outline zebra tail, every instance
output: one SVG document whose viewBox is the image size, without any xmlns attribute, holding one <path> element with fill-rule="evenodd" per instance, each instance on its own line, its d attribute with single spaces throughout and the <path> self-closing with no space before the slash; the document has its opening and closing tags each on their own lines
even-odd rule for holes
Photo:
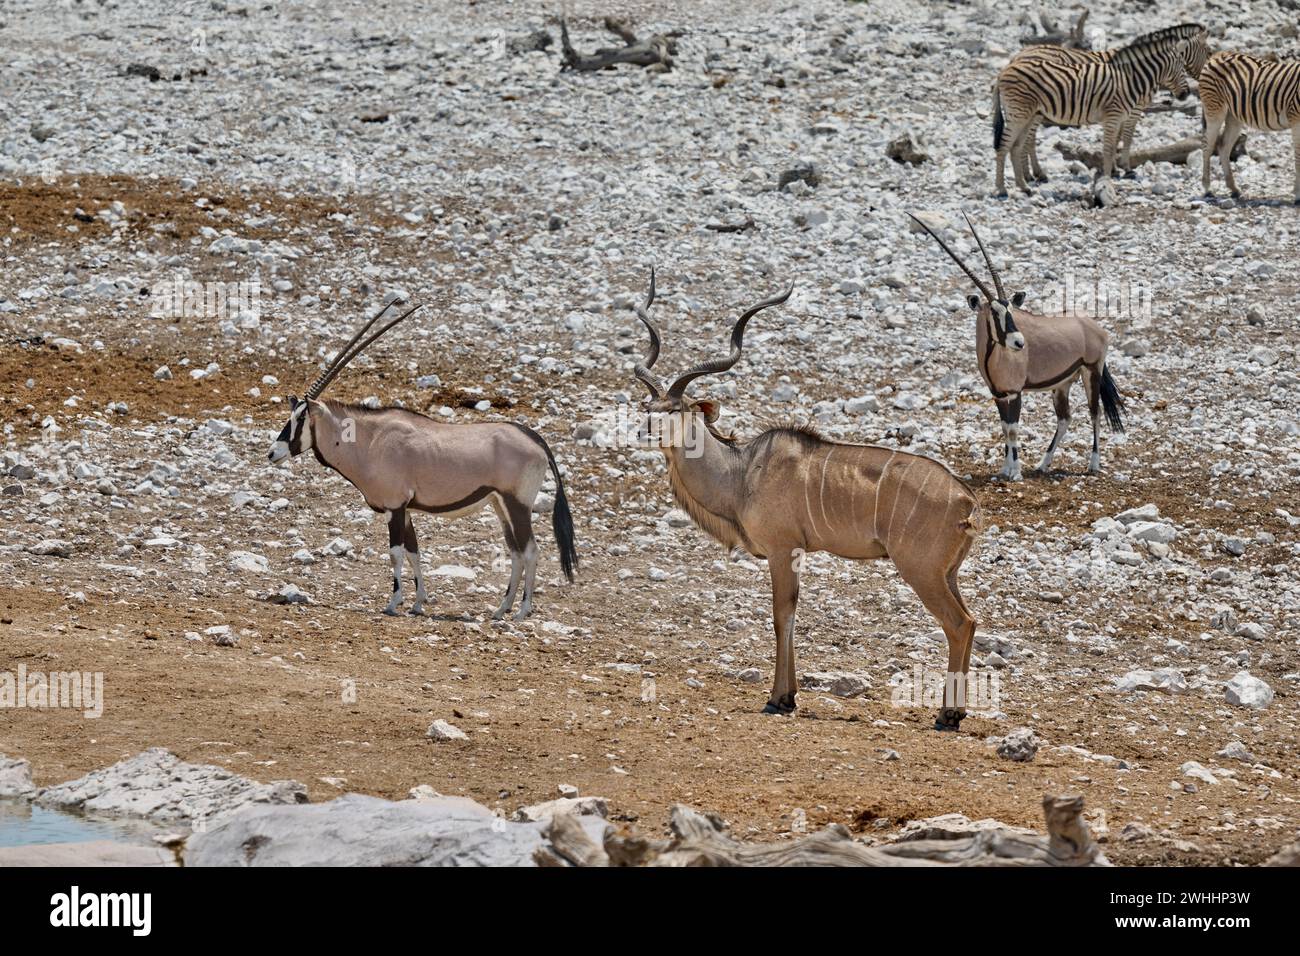
<svg viewBox="0 0 1300 956">
<path fill-rule="evenodd" d="M 1005 126 L 1004 118 L 1002 113 L 1000 91 L 995 81 L 993 92 L 992 108 L 993 124 L 993 145 L 995 151 L 1001 149 Z"/>
</svg>

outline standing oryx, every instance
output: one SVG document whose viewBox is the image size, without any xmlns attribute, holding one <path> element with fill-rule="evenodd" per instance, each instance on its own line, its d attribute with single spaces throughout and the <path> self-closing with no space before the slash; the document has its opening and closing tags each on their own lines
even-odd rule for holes
<svg viewBox="0 0 1300 956">
<path fill-rule="evenodd" d="M 794 620 L 802 559 L 805 553 L 823 551 L 858 560 L 888 557 L 942 627 L 948 642 L 947 680 L 936 729 L 956 730 L 965 713 L 965 689 L 975 623 L 958 590 L 957 573 L 982 526 L 977 497 L 942 465 L 931 459 L 882 447 L 831 442 L 803 429 L 774 428 L 745 443 L 724 437 L 712 429 L 720 411 L 714 402 L 688 399 L 684 390 L 696 378 L 729 370 L 740 358 L 745 325 L 759 310 L 785 302 L 791 291 L 761 302 L 743 314 L 732 330 L 729 356 L 699 364 L 679 376 L 665 392 L 650 370 L 659 355 L 660 335 L 647 314 L 655 295 L 653 271 L 647 301 L 636 311 L 650 334 L 650 352 L 634 372 L 651 393 L 643 435 L 657 436 L 666 458 L 674 496 L 701 529 L 727 546 L 767 559 L 772 582 L 776 653 L 774 685 L 764 713 L 791 713 L 795 708 Z"/>
<path fill-rule="evenodd" d="M 526 617 L 532 609 L 537 553 L 530 513 L 549 466 L 557 487 L 552 519 L 562 570 L 571 582 L 576 561 L 572 520 L 558 467 L 544 439 L 528 427 L 508 422 L 444 423 L 395 406 L 376 409 L 317 399 L 337 374 L 374 340 L 415 311 L 414 307 L 356 345 L 386 309 L 367 322 L 309 388 L 302 400 L 290 397 L 291 415 L 268 454 L 274 464 L 311 448 L 320 463 L 340 473 L 361 492 L 370 508 L 387 516 L 394 591 L 384 613 L 395 614 L 402 600 L 401 574 L 404 555 L 413 569 L 417 589 L 411 614 L 421 614 L 426 595 L 411 510 L 453 517 L 477 512 L 490 503 L 500 519 L 512 564 L 508 589 L 493 618 L 501 618 L 513 605 L 522 570 L 524 581 L 523 599 L 515 619 Z"/>
<path fill-rule="evenodd" d="M 1004 170 L 1006 155 L 1010 153 L 1017 187 L 1028 194 L 1027 171 L 1031 164 L 1034 178 L 1044 180 L 1035 151 L 1036 129 L 1043 121 L 1071 127 L 1103 123 L 1103 175 L 1109 177 L 1115 169 L 1116 150 L 1123 144 L 1123 165 L 1129 168 L 1129 152 L 1138 119 L 1158 88 L 1166 88 L 1179 98 L 1188 94 L 1187 75 L 1198 76 L 1208 56 L 1208 32 L 1200 24 L 1182 24 L 1141 36 L 1123 48 L 1095 52 L 1042 45 L 1030 46 L 1019 52 L 999 74 L 993 85 L 993 133 L 996 156 L 996 195 L 1005 197 Z"/>
<path fill-rule="evenodd" d="M 911 217 L 929 233 L 975 284 L 981 295 L 968 295 L 968 304 L 977 315 L 976 346 L 979 369 L 998 407 L 1005 438 L 1005 459 L 999 478 L 1016 481 L 1021 479 L 1019 424 L 1023 392 L 1051 390 L 1058 422 L 1055 434 L 1038 467 L 1046 472 L 1068 428 L 1070 417 L 1068 393 L 1073 382 L 1082 374 L 1087 388 L 1093 435 L 1089 474 L 1100 472 L 1098 409 L 1103 409 L 1112 431 L 1123 431 L 1121 412 L 1123 404 L 1105 361 L 1109 334 L 1091 317 L 1072 314 L 1045 316 L 1020 310 L 1026 294 L 1019 291 L 1008 299 L 998 274 L 968 216 L 966 221 L 986 263 L 997 291 L 995 295 L 922 219 Z"/>
<path fill-rule="evenodd" d="M 1294 202 L 1300 206 L 1300 60 L 1270 61 L 1235 52 L 1220 52 L 1211 57 L 1203 72 L 1201 87 L 1204 126 L 1203 171 L 1202 181 L 1206 196 L 1211 195 L 1211 156 L 1221 129 L 1219 156 L 1228 189 L 1234 198 L 1239 196 L 1231 166 L 1231 151 L 1243 126 L 1272 131 L 1291 130 L 1295 160 Z"/>
</svg>

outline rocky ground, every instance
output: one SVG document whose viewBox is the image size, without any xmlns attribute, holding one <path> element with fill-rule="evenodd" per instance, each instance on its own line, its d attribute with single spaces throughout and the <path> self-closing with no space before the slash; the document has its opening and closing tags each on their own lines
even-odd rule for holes
<svg viewBox="0 0 1300 956">
<path fill-rule="evenodd" d="M 1198 167 L 1148 166 L 1117 184 L 1120 205 L 1090 210 L 1088 172 L 1060 158 L 1056 141 L 1096 146 L 1100 130 L 1043 130 L 1038 147 L 1051 181 L 1030 198 L 993 199 L 988 86 L 1033 19 L 1023 4 L 616 2 L 638 34 L 680 30 L 673 70 L 562 73 L 557 49 L 525 50 L 553 12 L 505 3 L 57 3 L 27 1 L 0 11 L 0 184 L 3 459 L 0 670 L 103 672 L 104 716 L 25 708 L 3 714 L 0 752 L 29 759 L 37 784 L 53 784 L 155 746 L 261 780 L 300 779 L 318 801 L 347 790 L 398 798 L 420 783 L 507 812 L 559 796 L 559 785 L 607 798 L 611 817 L 660 831 L 673 801 L 722 812 L 739 836 L 773 837 L 838 821 L 868 838 L 946 811 L 1036 827 L 1043 792 L 1081 791 L 1114 863 L 1257 863 L 1293 839 L 1299 825 L 1295 702 L 1300 691 L 1300 415 L 1291 144 L 1284 134 L 1252 134 L 1236 171 L 1247 200 L 1201 200 Z M 674 513 L 660 456 L 619 441 L 619 410 L 642 395 L 630 369 L 645 342 L 630 312 L 656 265 L 667 369 L 718 353 L 739 310 L 793 280 L 791 302 L 756 319 L 737 370 L 696 387 L 725 405 L 723 426 L 745 436 L 782 421 L 940 457 L 977 489 L 989 528 L 964 569 L 963 587 L 981 630 L 978 671 L 997 677 L 1000 699 L 949 736 L 931 731 L 932 709 L 892 707 L 893 685 L 946 659 L 934 622 L 889 567 L 813 555 L 804 577 L 797 654 L 806 687 L 793 720 L 760 716 L 773 663 L 763 562 L 735 561 Z M 453 421 L 517 419 L 547 436 L 565 473 L 582 561 L 577 584 L 565 585 L 546 534 L 536 615 L 524 624 L 488 620 L 505 581 L 495 518 L 417 519 L 437 604 L 427 618 L 382 618 L 389 589 L 385 531 L 351 486 L 307 457 L 276 469 L 265 458 L 287 408 L 368 311 L 399 295 L 427 305 L 337 381 L 334 397 L 395 403 Z M 1000 427 L 975 365 L 972 321 L 955 268 L 904 216 L 921 209 L 952 225 L 968 212 L 1029 307 L 1048 308 L 1061 288 L 1123 290 L 1131 305 L 1104 315 L 1129 431 L 1103 438 L 1103 477 L 1087 478 L 1084 414 L 1049 475 L 999 485 Z M 1097 8 L 1089 22 L 1104 45 L 1183 20 L 1206 22 L 1218 47 L 1289 50 L 1297 14 L 1278 5 L 1197 2 Z M 255 304 L 158 305 L 176 282 L 258 283 Z M 576 47 L 618 44 L 598 23 L 611 4 L 566 4 Z M 1022 432 L 1031 464 L 1053 433 L 1049 400 L 1029 399 Z M 1147 118 L 1138 144 L 1196 135 L 1198 118 L 1174 112 Z M 904 133 L 927 158 L 913 166 L 885 155 Z M 465 739 L 426 738 L 433 720 L 449 721 Z M 965 254 L 974 247 L 953 225 L 946 235 Z"/>
</svg>

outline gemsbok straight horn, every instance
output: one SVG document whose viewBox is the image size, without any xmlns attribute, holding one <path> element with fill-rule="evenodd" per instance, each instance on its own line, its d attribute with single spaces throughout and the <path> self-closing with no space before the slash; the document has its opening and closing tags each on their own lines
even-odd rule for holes
<svg viewBox="0 0 1300 956">
<path fill-rule="evenodd" d="M 268 454 L 274 464 L 310 449 L 320 463 L 342 475 L 360 491 L 369 507 L 387 518 L 393 594 L 383 613 L 396 614 L 402 600 L 402 559 L 409 561 L 417 587 L 411 614 L 420 614 L 427 599 L 411 512 L 420 511 L 450 517 L 472 514 L 490 504 L 500 519 L 512 564 L 506 595 L 492 617 L 500 619 L 512 608 L 522 574 L 523 596 L 516 620 L 531 614 L 538 552 L 531 524 L 532 508 L 549 466 L 556 489 L 552 520 L 562 571 L 571 582 L 577 561 L 572 520 L 558 466 L 545 440 L 530 428 L 510 422 L 445 423 L 399 407 L 372 408 L 318 399 L 338 374 L 370 344 L 419 308 L 415 306 L 363 340 L 363 336 L 388 309 L 387 305 L 358 331 L 301 398 L 290 397 L 290 416 Z"/>
<path fill-rule="evenodd" d="M 1070 422 L 1069 391 L 1074 381 L 1082 376 L 1087 390 L 1092 424 L 1092 448 L 1088 472 L 1095 475 L 1100 472 L 1099 413 L 1103 409 L 1111 430 L 1123 432 L 1122 401 L 1106 363 L 1108 334 L 1093 318 L 1077 314 L 1041 315 L 1022 310 L 1024 291 L 1007 297 L 999 274 L 968 216 L 966 221 L 986 263 L 997 292 L 991 291 L 926 222 L 908 213 L 958 265 L 981 294 L 968 296 L 967 302 L 976 315 L 976 353 L 981 374 L 997 406 L 1003 427 L 1006 457 L 998 477 L 1011 481 L 1021 481 L 1019 425 L 1023 392 L 1052 390 L 1057 422 L 1056 432 L 1039 465 L 1039 472 L 1048 472 Z"/>
<path fill-rule="evenodd" d="M 948 641 L 948 662 L 943 701 L 935 728 L 955 731 L 965 715 L 966 683 L 975 623 L 958 589 L 957 573 L 982 527 L 978 501 L 973 492 L 938 461 L 878 446 L 832 442 L 800 428 L 774 428 L 745 443 L 724 437 L 713 428 L 720 411 L 715 402 L 691 400 L 684 392 L 694 379 L 730 370 L 740 359 L 746 325 L 756 313 L 786 301 L 793 287 L 752 307 L 733 325 L 728 355 L 699 364 L 678 376 L 666 390 L 651 371 L 660 353 L 660 333 L 648 315 L 656 294 L 653 270 L 647 300 L 636 312 L 650 334 L 650 351 L 634 373 L 650 392 L 642 438 L 656 440 L 666 457 L 673 495 L 699 528 L 729 548 L 739 547 L 767 561 L 771 577 L 776 654 L 774 683 L 764 713 L 793 713 L 796 703 L 794 628 L 801 565 L 806 554 L 823 551 L 854 560 L 888 558 L 941 625 Z"/>
</svg>

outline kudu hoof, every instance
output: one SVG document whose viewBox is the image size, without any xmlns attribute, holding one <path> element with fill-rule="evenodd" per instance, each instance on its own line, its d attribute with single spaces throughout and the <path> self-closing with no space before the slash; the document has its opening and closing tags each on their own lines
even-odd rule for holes
<svg viewBox="0 0 1300 956">
<path fill-rule="evenodd" d="M 934 729 L 938 731 L 944 731 L 957 732 L 960 728 L 960 722 L 965 717 L 965 712 L 952 708 L 944 708 L 939 713 L 934 725 Z"/>
<path fill-rule="evenodd" d="M 787 716 L 793 714 L 795 710 L 795 704 L 791 700 L 788 704 L 784 701 L 777 703 L 769 701 L 763 708 L 762 713 L 766 715 L 780 715 Z"/>
</svg>

